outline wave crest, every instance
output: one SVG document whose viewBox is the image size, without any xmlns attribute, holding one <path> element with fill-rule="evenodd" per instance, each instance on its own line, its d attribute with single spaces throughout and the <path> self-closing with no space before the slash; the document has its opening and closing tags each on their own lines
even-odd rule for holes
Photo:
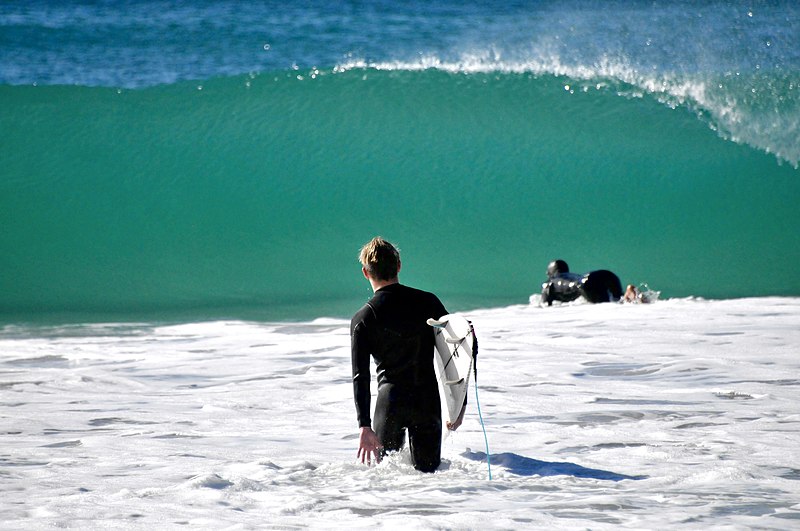
<svg viewBox="0 0 800 531">
<path fill-rule="evenodd" d="M 779 161 L 789 163 L 797 170 L 800 160 L 800 87 L 789 74 L 778 71 L 749 74 L 733 71 L 717 74 L 702 72 L 689 73 L 661 71 L 654 67 L 648 70 L 634 65 L 629 60 L 606 56 L 591 64 L 576 64 L 565 61 L 557 54 L 533 54 L 522 60 L 506 59 L 498 49 L 492 48 L 483 51 L 462 54 L 457 60 L 446 60 L 434 54 L 421 54 L 414 60 L 370 61 L 352 58 L 334 67 L 333 72 L 339 73 L 355 70 L 400 71 L 414 72 L 436 70 L 454 74 L 524 74 L 536 76 L 550 75 L 565 78 L 565 90 L 613 90 L 620 96 L 636 98 L 650 95 L 672 108 L 684 107 L 695 113 L 726 140 L 744 144 L 774 155 Z"/>
</svg>

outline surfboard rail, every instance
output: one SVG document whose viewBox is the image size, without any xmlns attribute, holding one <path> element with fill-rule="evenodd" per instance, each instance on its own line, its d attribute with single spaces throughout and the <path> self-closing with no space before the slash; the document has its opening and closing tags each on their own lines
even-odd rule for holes
<svg viewBox="0 0 800 531">
<path fill-rule="evenodd" d="M 474 368 L 475 340 L 474 331 L 470 322 L 460 314 L 449 314 L 437 319 L 428 319 L 426 323 L 434 328 L 435 344 L 434 365 L 439 383 L 444 415 L 448 419 L 448 424 L 455 423 L 465 405 L 470 376 Z"/>
</svg>

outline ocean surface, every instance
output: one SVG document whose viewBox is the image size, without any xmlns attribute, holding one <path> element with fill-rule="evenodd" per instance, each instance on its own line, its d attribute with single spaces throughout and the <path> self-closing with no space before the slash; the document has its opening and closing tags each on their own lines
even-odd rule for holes
<svg viewBox="0 0 800 531">
<path fill-rule="evenodd" d="M 2 1 L 0 20 L 0 322 L 193 321 L 203 319 L 301 320 L 349 316 L 370 295 L 355 258 L 361 245 L 377 233 L 399 244 L 404 256 L 403 282 L 436 291 L 452 311 L 523 303 L 540 288 L 548 261 L 561 257 L 577 272 L 610 268 L 627 284 L 646 283 L 666 297 L 726 298 L 800 295 L 800 10 L 796 2 L 459 2 L 38 1 Z"/>
<path fill-rule="evenodd" d="M 503 2 L 275 1 L 0 1 L 0 529 L 71 529 L 800 529 L 800 363 L 800 4 L 793 1 L 517 1 Z M 443 466 L 433 476 L 415 473 L 406 450 L 369 469 L 356 461 L 357 431 L 350 373 L 348 319 L 372 294 L 356 260 L 360 246 L 379 233 L 402 248 L 402 282 L 437 292 L 449 310 L 471 318 L 480 342 L 477 384 L 461 429 L 443 440 Z M 655 304 L 566 304 L 544 309 L 538 297 L 548 261 L 564 258 L 576 273 L 608 268 L 628 282 L 661 292 Z"/>
</svg>

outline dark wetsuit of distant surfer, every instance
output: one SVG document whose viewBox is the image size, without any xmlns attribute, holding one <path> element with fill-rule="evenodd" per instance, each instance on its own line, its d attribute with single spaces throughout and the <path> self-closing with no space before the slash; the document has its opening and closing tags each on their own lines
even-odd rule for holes
<svg viewBox="0 0 800 531">
<path fill-rule="evenodd" d="M 365 454 L 368 462 L 373 451 L 377 459 L 389 452 L 400 450 L 404 445 L 407 430 L 412 459 L 416 469 L 426 472 L 434 472 L 440 464 L 442 423 L 439 390 L 433 362 L 435 343 L 433 328 L 426 323 L 429 318 L 438 319 L 448 313 L 442 303 L 434 294 L 399 284 L 395 275 L 381 281 L 379 268 L 370 272 L 369 263 L 375 253 L 379 255 L 387 248 L 396 253 L 394 247 L 384 240 L 377 238 L 365 246 L 361 256 L 365 276 L 369 279 L 375 292 L 371 300 L 355 314 L 351 322 L 351 339 L 354 398 L 361 435 L 359 454 L 363 462 Z M 375 408 L 374 427 L 370 416 L 370 357 L 374 358 L 377 370 L 378 392 Z M 399 271 L 399 253 L 397 256 L 397 271 Z"/>
<path fill-rule="evenodd" d="M 548 265 L 547 273 L 548 279 L 542 286 L 542 303 L 550 305 L 555 301 L 567 302 L 575 300 L 582 296 L 589 302 L 593 303 L 610 302 L 618 302 L 623 294 L 621 283 L 617 275 L 607 270 L 597 270 L 581 275 L 570 272 L 567 263 L 562 260 L 555 260 Z"/>
</svg>

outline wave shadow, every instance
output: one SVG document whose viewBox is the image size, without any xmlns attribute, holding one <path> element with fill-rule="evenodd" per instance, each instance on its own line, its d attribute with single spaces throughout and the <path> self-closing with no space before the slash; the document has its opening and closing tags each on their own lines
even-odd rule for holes
<svg viewBox="0 0 800 531">
<path fill-rule="evenodd" d="M 566 475 L 575 477 L 614 481 L 647 479 L 645 475 L 632 476 L 596 469 L 587 468 L 576 464 L 565 462 L 549 462 L 538 460 L 512 453 L 500 453 L 490 455 L 492 465 L 501 466 L 510 472 L 522 476 L 549 476 Z M 461 456 L 471 460 L 486 462 L 486 453 L 467 450 Z"/>
</svg>

